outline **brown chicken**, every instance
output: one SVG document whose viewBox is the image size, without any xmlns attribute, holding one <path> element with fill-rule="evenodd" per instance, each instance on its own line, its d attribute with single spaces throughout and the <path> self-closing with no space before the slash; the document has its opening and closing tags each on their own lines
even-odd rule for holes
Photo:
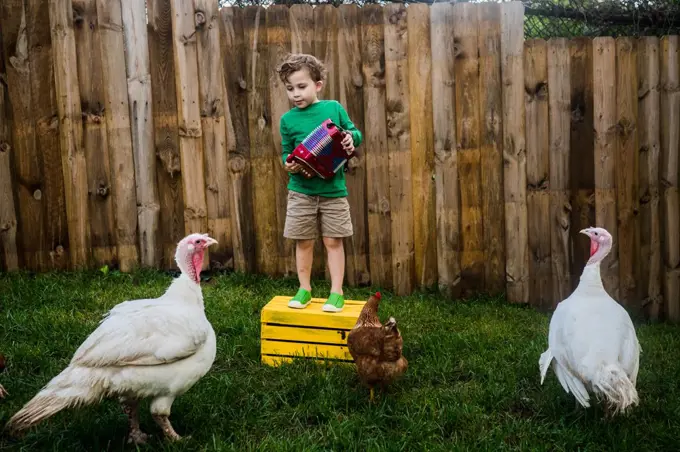
<svg viewBox="0 0 680 452">
<path fill-rule="evenodd" d="M 365 304 L 359 316 L 355 325 L 349 333 L 347 341 L 349 351 L 353 358 L 356 365 L 359 377 L 363 384 L 370 388 L 370 400 L 374 401 L 374 387 L 379 386 L 383 389 L 406 371 L 408 367 L 408 360 L 402 355 L 403 339 L 398 329 L 396 320 L 392 317 L 382 326 L 378 314 L 378 310 L 381 297 L 380 292 L 376 292 Z"/>
</svg>

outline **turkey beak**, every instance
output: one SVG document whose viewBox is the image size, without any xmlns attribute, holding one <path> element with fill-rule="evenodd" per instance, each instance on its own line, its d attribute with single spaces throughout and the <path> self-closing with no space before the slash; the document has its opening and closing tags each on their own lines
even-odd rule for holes
<svg viewBox="0 0 680 452">
<path fill-rule="evenodd" d="M 581 233 L 588 236 L 588 237 L 592 236 L 590 234 L 590 228 L 585 228 L 587 229 L 583 229 L 579 231 Z"/>
<path fill-rule="evenodd" d="M 206 243 L 206 245 L 204 246 L 208 247 L 212 245 L 218 244 L 218 241 L 208 236 L 205 237 Z"/>
</svg>

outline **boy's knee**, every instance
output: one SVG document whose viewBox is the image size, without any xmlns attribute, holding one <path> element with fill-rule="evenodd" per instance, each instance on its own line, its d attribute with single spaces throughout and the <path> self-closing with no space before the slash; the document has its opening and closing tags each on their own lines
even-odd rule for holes
<svg viewBox="0 0 680 452">
<path fill-rule="evenodd" d="M 343 242 L 342 238 L 330 237 L 323 237 L 323 242 L 326 248 L 329 249 L 335 249 L 342 248 L 343 244 Z"/>
<path fill-rule="evenodd" d="M 315 240 L 311 239 L 304 239 L 302 240 L 297 240 L 297 246 L 302 249 L 305 250 L 313 249 Z"/>
</svg>

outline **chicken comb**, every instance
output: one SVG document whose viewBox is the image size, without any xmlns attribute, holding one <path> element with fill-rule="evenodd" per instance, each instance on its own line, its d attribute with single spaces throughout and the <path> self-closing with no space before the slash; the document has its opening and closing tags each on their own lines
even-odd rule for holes
<svg viewBox="0 0 680 452">
<path fill-rule="evenodd" d="M 381 299 L 381 294 L 379 291 L 375 293 L 374 296 L 379 299 Z"/>
</svg>

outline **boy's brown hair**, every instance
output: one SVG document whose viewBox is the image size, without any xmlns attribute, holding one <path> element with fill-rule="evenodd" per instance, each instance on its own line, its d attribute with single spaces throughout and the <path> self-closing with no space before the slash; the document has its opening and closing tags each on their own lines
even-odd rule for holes
<svg viewBox="0 0 680 452">
<path fill-rule="evenodd" d="M 322 81 L 326 78 L 327 71 L 323 63 L 318 59 L 312 55 L 300 53 L 295 54 L 288 54 L 276 69 L 277 72 L 281 80 L 285 83 L 288 81 L 288 77 L 293 73 L 306 68 L 314 82 Z"/>
</svg>

